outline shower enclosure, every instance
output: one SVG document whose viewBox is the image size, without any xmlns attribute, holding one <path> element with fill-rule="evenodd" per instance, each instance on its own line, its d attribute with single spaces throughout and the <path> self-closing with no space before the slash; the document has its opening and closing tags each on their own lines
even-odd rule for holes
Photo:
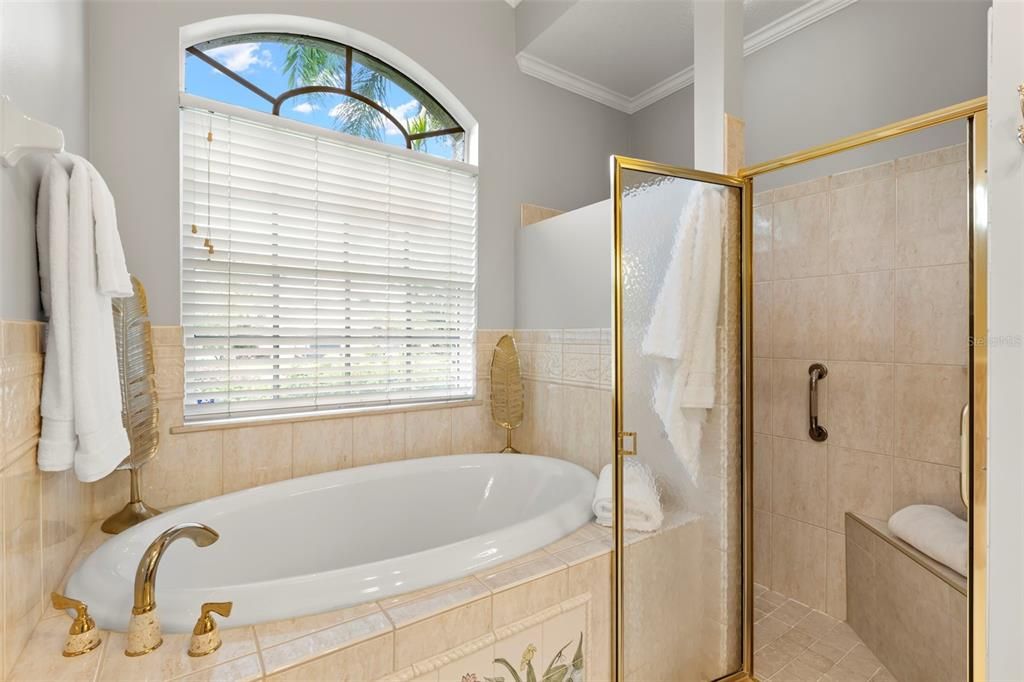
<svg viewBox="0 0 1024 682">
<path fill-rule="evenodd" d="M 981 98 L 741 170 L 735 178 L 621 157 L 612 157 L 613 230 L 612 417 L 614 514 L 611 647 L 613 679 L 634 681 L 767 679 L 780 668 L 759 673 L 754 649 L 773 635 L 755 599 L 754 569 L 764 545 L 755 523 L 755 487 L 764 475 L 754 454 L 755 394 L 764 388 L 763 376 L 755 375 L 755 345 L 765 348 L 768 332 L 755 317 L 754 243 L 765 236 L 755 213 L 754 183 L 761 175 L 954 122 L 967 126 L 967 144 L 958 148 L 963 157 L 963 259 L 951 264 L 963 286 L 962 348 L 963 390 L 945 397 L 963 402 L 962 475 L 956 488 L 963 490 L 970 541 L 969 569 L 962 586 L 964 631 L 962 666 L 971 679 L 984 679 L 985 395 L 986 272 L 985 177 L 986 168 L 985 99 Z M 819 357 L 800 358 L 802 371 L 791 381 L 799 395 L 785 416 L 809 446 L 828 447 L 829 432 L 844 433 L 843 417 L 828 413 L 830 384 L 848 382 L 852 369 Z M 857 500 L 824 510 L 821 533 L 827 551 L 844 536 L 873 545 L 893 509 L 880 505 L 874 515 L 857 514 Z M 804 644 L 847 635 L 846 612 L 828 613 L 828 595 L 822 594 L 821 615 L 808 615 L 813 609 L 788 614 L 814 632 Z M 635 500 L 638 476 L 657 480 L 663 517 L 655 529 L 639 527 L 647 511 Z M 828 552 L 826 571 L 846 573 L 857 547 L 849 553 Z M 864 263 L 849 264 L 855 273 L 886 270 L 868 256 Z M 870 336 L 873 332 L 852 323 L 837 338 L 853 343 L 846 335 Z M 952 578 L 939 587 L 950 591 L 946 607 L 955 609 L 957 584 Z M 862 374 L 874 359 L 841 358 Z M 844 207 L 825 191 L 824 215 Z M 918 182 L 922 191 L 935 193 L 931 179 L 907 178 L 899 182 Z M 835 184 L 865 185 L 857 170 Z M 914 630 L 912 608 L 895 619 Z M 942 571 L 923 560 L 911 559 L 941 578 Z M 834 582 L 832 593 L 845 592 L 855 588 Z M 880 373 L 899 371 L 899 357 Z M 874 656 L 849 663 L 871 667 Z M 935 151 L 938 164 L 954 152 Z M 835 258 L 850 257 L 840 242 Z M 913 363 L 934 364 L 926 353 Z M 780 512 L 780 524 L 793 523 Z M 871 674 L 885 672 L 880 663 Z"/>
</svg>

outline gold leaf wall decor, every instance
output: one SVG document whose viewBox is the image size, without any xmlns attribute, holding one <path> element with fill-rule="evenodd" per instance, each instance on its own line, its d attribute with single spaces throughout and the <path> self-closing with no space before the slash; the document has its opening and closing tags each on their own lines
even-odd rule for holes
<svg viewBox="0 0 1024 682">
<path fill-rule="evenodd" d="M 498 341 L 493 351 L 490 369 L 491 391 L 491 405 L 492 417 L 495 423 L 506 430 L 506 446 L 501 452 L 518 452 L 512 445 L 512 431 L 522 424 L 524 412 L 524 388 L 518 351 L 514 340 L 511 335 L 504 335 Z"/>
<path fill-rule="evenodd" d="M 151 324 L 148 315 L 148 302 L 143 284 L 133 275 L 131 279 L 134 292 L 132 296 L 112 299 L 112 309 L 122 397 L 122 419 L 130 444 L 130 454 L 118 468 L 130 470 L 130 500 L 122 510 L 105 520 L 101 527 L 104 532 L 116 534 L 161 512 L 146 505 L 141 499 L 140 468 L 156 454 L 159 443 L 159 418 Z"/>
</svg>

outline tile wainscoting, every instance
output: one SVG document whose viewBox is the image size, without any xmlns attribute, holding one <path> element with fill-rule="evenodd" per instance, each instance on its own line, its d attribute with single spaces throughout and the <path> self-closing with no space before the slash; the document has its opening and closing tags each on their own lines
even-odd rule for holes
<svg viewBox="0 0 1024 682">
<path fill-rule="evenodd" d="M 755 195 L 754 378 L 755 575 L 758 583 L 842 620 L 846 615 L 844 514 L 849 511 L 884 520 L 909 503 L 941 504 L 962 517 L 965 510 L 959 499 L 959 416 L 967 397 L 968 309 L 968 196 L 966 147 L 958 145 Z M 819 397 L 820 419 L 831 435 L 825 443 L 812 442 L 807 435 L 808 366 L 823 361 L 829 369 Z"/>
<path fill-rule="evenodd" d="M 44 473 L 37 468 L 36 456 L 40 430 L 40 396 L 42 372 L 44 324 L 36 322 L 0 321 L 0 536 L 2 543 L 0 562 L 0 611 L 2 617 L 0 644 L 0 679 L 6 679 L 43 614 L 50 609 L 49 593 L 57 587 L 91 523 L 91 488 L 77 480 L 72 472 Z"/>
<path fill-rule="evenodd" d="M 196 430 L 183 429 L 184 353 L 180 326 L 153 326 L 161 425 L 161 443 L 157 455 L 142 471 L 143 498 L 149 503 L 162 509 L 281 480 L 355 466 L 420 457 L 477 452 L 497 452 L 504 446 L 504 431 L 491 421 L 489 402 L 489 368 L 492 349 L 504 330 L 479 330 L 477 354 L 477 399 L 469 404 L 422 406 L 379 414 L 326 416 L 308 420 L 280 420 L 260 425 L 227 424 Z M 523 426 L 514 433 L 514 443 L 519 450 L 567 459 L 598 473 L 602 464 L 611 461 L 610 385 L 600 374 L 603 365 L 606 378 L 610 373 L 609 330 L 517 330 L 514 334 L 520 347 L 526 387 L 526 411 Z M 104 518 L 123 506 L 128 485 L 127 472 L 117 472 L 97 484 L 93 504 L 94 518 Z"/>
</svg>

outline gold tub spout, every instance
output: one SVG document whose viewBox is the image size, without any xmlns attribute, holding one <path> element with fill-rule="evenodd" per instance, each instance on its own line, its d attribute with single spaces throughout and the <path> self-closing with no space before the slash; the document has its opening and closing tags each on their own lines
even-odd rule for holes
<svg viewBox="0 0 1024 682">
<path fill-rule="evenodd" d="M 141 656 L 154 650 L 162 644 L 162 638 L 156 613 L 156 576 L 159 565 L 165 551 L 173 542 L 181 538 L 191 539 L 198 547 L 206 547 L 219 540 L 219 533 L 204 524 L 190 522 L 177 525 L 161 533 L 149 546 L 144 553 L 138 565 L 134 588 L 134 600 L 128 636 L 128 647 L 124 653 L 129 656 Z"/>
</svg>

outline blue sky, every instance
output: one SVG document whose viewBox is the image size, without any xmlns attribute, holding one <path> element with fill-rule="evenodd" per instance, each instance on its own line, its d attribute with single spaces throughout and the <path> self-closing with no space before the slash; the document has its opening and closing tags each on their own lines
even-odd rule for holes
<svg viewBox="0 0 1024 682">
<path fill-rule="evenodd" d="M 206 54 L 231 69 L 271 95 L 276 96 L 289 88 L 287 75 L 282 71 L 287 44 L 272 42 L 251 42 L 228 45 L 206 50 Z M 272 110 L 270 103 L 197 58 L 187 54 L 185 68 L 185 83 L 187 92 L 200 96 L 268 113 Z M 347 98 L 328 94 L 312 99 L 302 96 L 289 99 L 282 105 L 281 116 L 331 129 L 337 127 L 331 114 L 333 109 Z M 394 83 L 388 89 L 385 105 L 399 121 L 405 121 L 419 114 L 422 105 Z M 384 142 L 405 147 L 404 136 L 388 121 L 385 128 Z"/>
</svg>

